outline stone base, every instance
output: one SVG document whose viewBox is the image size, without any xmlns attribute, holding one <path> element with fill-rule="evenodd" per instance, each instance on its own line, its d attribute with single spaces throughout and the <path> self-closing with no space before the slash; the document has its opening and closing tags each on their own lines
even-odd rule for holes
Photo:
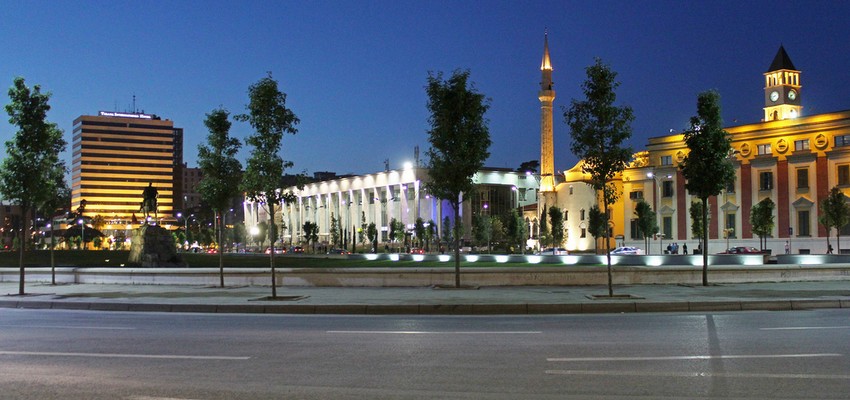
<svg viewBox="0 0 850 400">
<path fill-rule="evenodd" d="M 148 225 L 144 225 L 132 232 L 130 253 L 128 263 L 130 266 L 153 267 L 186 267 L 188 266 L 177 253 L 176 246 L 171 232 L 159 226 Z"/>
</svg>

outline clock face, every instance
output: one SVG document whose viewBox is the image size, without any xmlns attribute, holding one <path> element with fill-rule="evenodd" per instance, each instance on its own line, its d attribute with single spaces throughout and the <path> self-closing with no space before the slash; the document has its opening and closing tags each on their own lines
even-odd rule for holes
<svg viewBox="0 0 850 400">
<path fill-rule="evenodd" d="M 774 91 L 770 93 L 770 99 L 772 102 L 776 102 L 779 98 L 779 93 L 776 91 Z"/>
<path fill-rule="evenodd" d="M 797 96 L 797 94 L 795 90 L 790 90 L 787 95 L 789 100 L 795 100 Z"/>
</svg>

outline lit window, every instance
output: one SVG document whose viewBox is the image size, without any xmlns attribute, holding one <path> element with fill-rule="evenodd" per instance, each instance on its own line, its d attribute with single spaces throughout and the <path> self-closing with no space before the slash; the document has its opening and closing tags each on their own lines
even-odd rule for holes
<svg viewBox="0 0 850 400">
<path fill-rule="evenodd" d="M 764 191 L 773 189 L 773 175 L 771 171 L 760 172 L 760 179 L 759 190 Z"/>
<path fill-rule="evenodd" d="M 672 156 L 668 155 L 669 156 L 662 156 L 661 159 L 661 165 L 665 166 L 668 165 L 672 165 Z"/>
<path fill-rule="evenodd" d="M 771 149 L 771 145 L 769 144 L 760 144 L 758 145 L 757 146 L 757 154 L 760 155 L 767 155 L 772 154 Z"/>
<path fill-rule="evenodd" d="M 843 135 L 841 136 L 836 136 L 835 139 L 835 147 L 837 147 L 850 146 L 850 135 Z"/>
<path fill-rule="evenodd" d="M 803 140 L 797 140 L 793 143 L 795 143 L 795 151 L 799 151 L 808 150 L 810 149 L 809 141 L 810 140 L 807 139 Z"/>
</svg>

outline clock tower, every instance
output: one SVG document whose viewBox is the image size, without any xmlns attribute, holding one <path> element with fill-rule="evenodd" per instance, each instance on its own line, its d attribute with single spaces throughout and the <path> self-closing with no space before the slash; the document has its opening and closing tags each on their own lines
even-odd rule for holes
<svg viewBox="0 0 850 400">
<path fill-rule="evenodd" d="M 783 46 L 780 47 L 767 72 L 764 73 L 765 81 L 765 95 L 764 122 L 796 118 L 802 115 L 802 109 L 800 97 L 801 86 L 800 81 L 800 71 L 795 68 Z"/>
</svg>

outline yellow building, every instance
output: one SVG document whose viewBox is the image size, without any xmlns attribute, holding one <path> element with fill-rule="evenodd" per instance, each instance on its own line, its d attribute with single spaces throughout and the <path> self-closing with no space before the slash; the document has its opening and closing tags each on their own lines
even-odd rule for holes
<svg viewBox="0 0 850 400">
<path fill-rule="evenodd" d="M 765 75 L 763 122 L 725 128 L 731 136 L 736 177 L 721 195 L 709 199 L 709 253 L 723 252 L 728 246 L 758 246 L 759 238 L 753 235 L 749 221 L 752 207 L 764 198 L 770 197 L 775 204 L 775 226 L 766 246 L 775 254 L 784 252 L 787 244 L 791 253 L 825 253 L 827 231 L 818 221 L 820 202 L 826 198 L 831 188 L 837 186 L 847 193 L 850 188 L 850 110 L 804 117 L 801 95 L 801 72 L 794 67 L 784 48 L 780 49 Z M 644 247 L 644 241 L 636 234 L 634 208 L 640 200 L 647 201 L 658 214 L 658 224 L 663 237 L 651 242 L 649 252 L 654 255 L 672 242 L 695 249 L 698 243 L 691 233 L 690 205 L 698 199 L 687 194 L 679 165 L 688 152 L 681 133 L 649 139 L 646 150 L 637 154 L 632 164 L 617 180 L 622 189 L 620 201 L 613 208 L 613 232 L 618 244 Z M 596 202 L 595 195 L 584 182 L 580 164 L 565 174 L 565 182 L 557 187 L 559 206 L 567 212 L 571 221 L 574 214 L 588 209 Z M 581 237 L 580 220 L 568 222 L 567 247 L 573 250 L 592 249 L 594 239 Z M 831 244 L 838 250 L 834 236 Z"/>
<path fill-rule="evenodd" d="M 143 215 L 140 211 L 143 191 L 149 184 L 158 190 L 158 217 L 165 221 L 173 220 L 175 191 L 175 176 L 181 173 L 178 167 L 182 165 L 182 129 L 174 127 L 173 122 L 148 114 L 108 112 L 101 111 L 98 116 L 81 116 L 74 120 L 72 156 L 72 209 L 77 210 L 85 199 L 85 217 L 102 216 L 106 221 L 105 230 L 122 230 L 133 223 L 133 218 L 142 223 Z"/>
</svg>

